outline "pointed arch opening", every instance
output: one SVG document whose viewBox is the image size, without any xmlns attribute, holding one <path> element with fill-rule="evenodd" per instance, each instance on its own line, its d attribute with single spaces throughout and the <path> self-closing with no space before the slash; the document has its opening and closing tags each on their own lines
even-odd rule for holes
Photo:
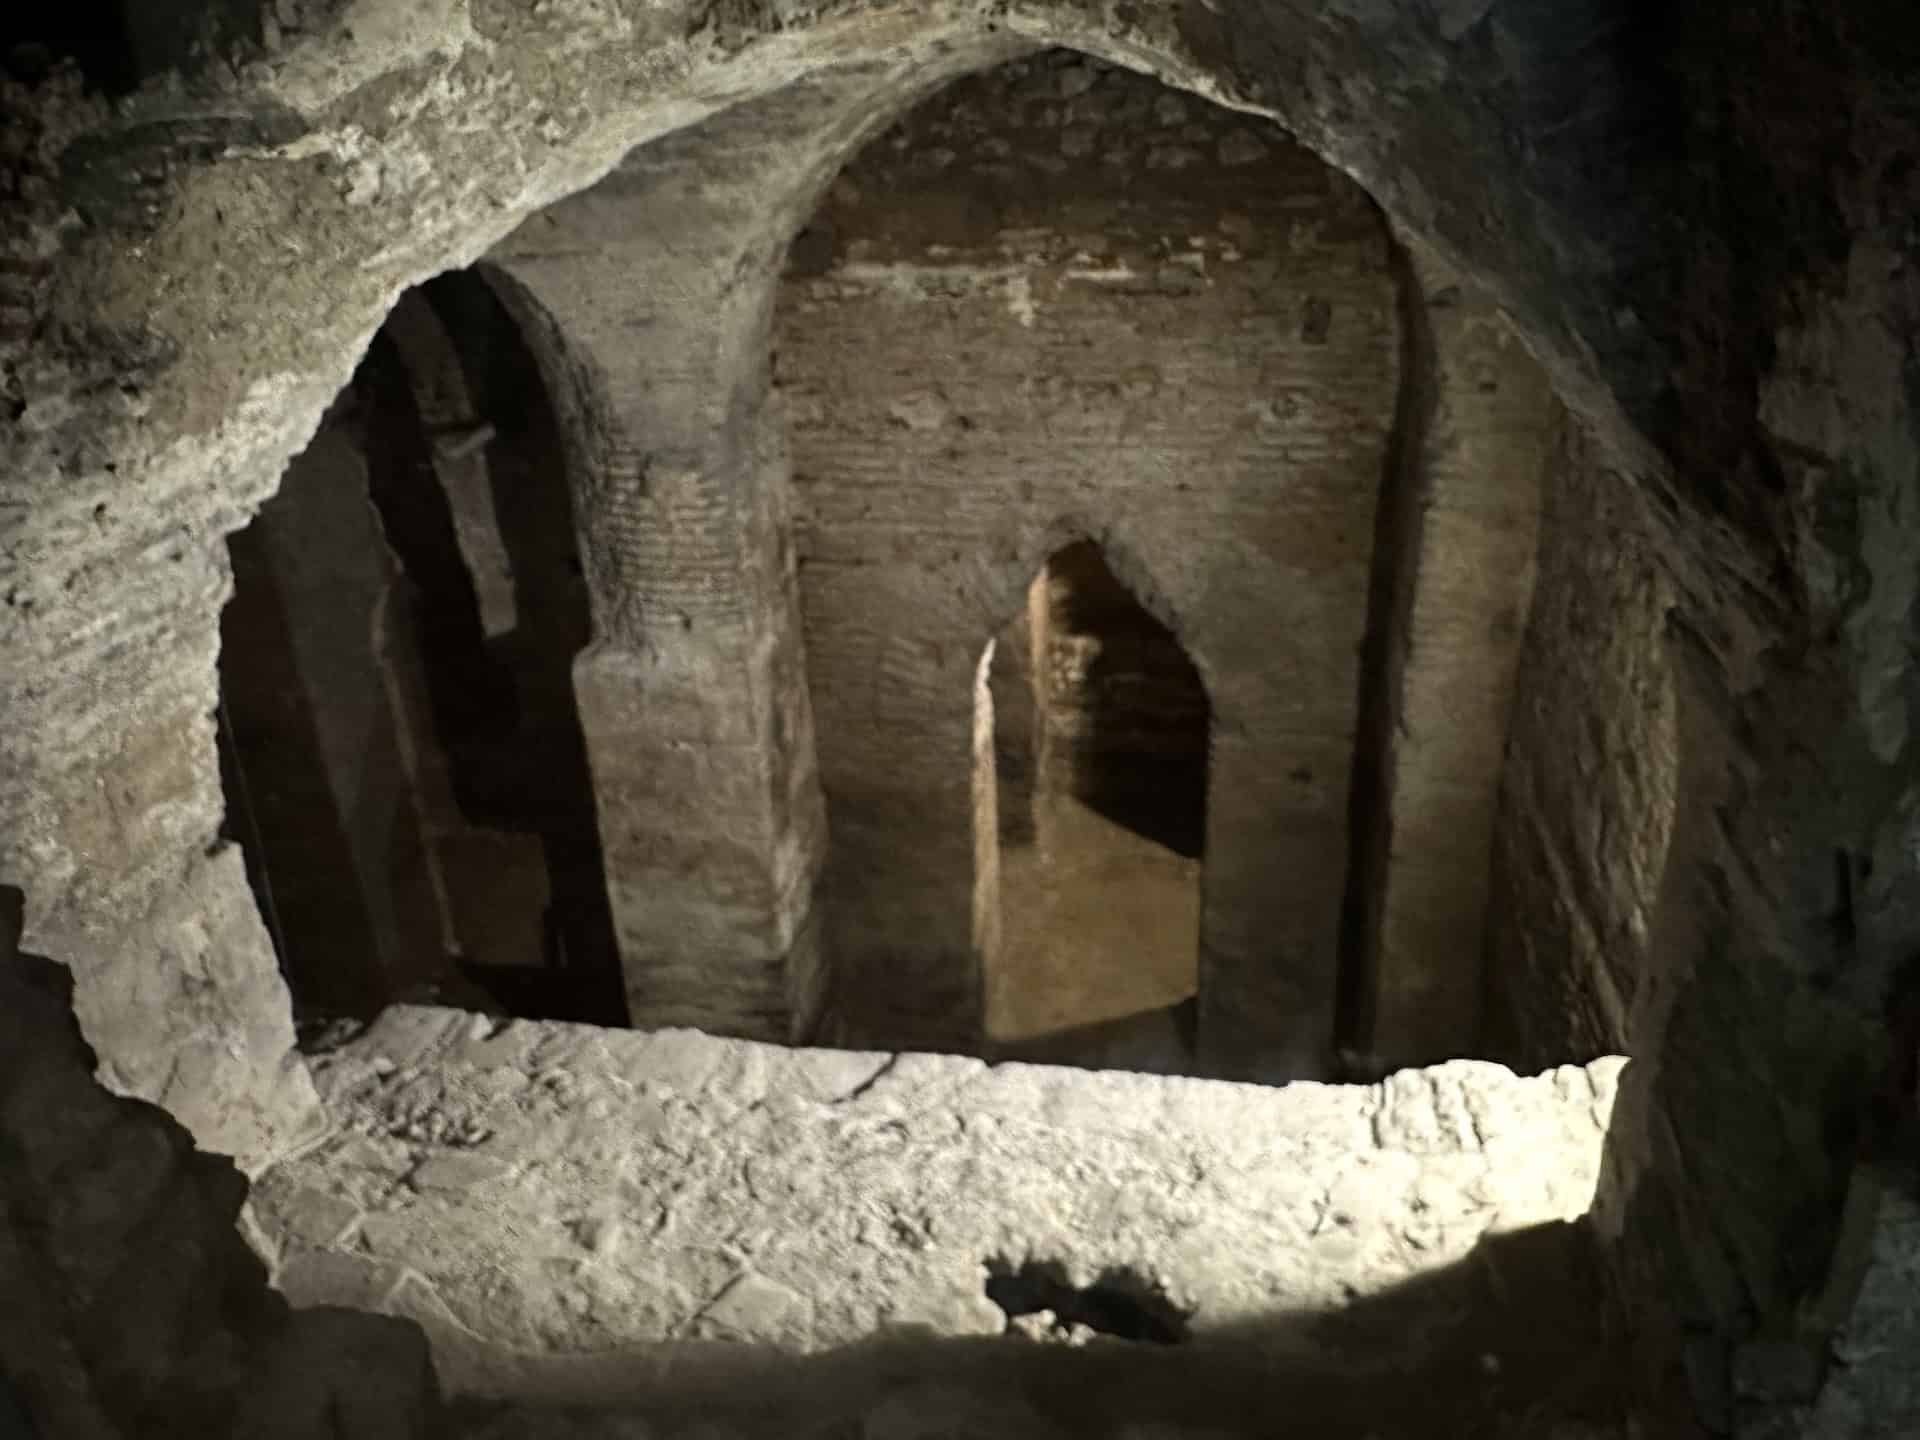
<svg viewBox="0 0 1920 1440">
<path fill-rule="evenodd" d="M 518 330 L 479 276 L 456 271 L 403 294 L 350 381 L 253 523 L 229 538 L 235 593 L 222 615 L 218 733 L 228 837 L 237 840 L 300 1020 L 369 1017 L 394 1000 L 443 1000 L 500 1013 L 618 1023 L 621 1005 L 587 763 L 569 678 L 572 658 L 589 637 L 587 602 L 553 416 Z"/>
<path fill-rule="evenodd" d="M 1114 574 L 1098 544 L 1080 539 L 1052 553 L 1028 590 L 1024 609 L 986 645 L 976 688 L 976 943 L 982 959 L 987 1045 L 995 1053 L 1019 1058 L 1176 1074 L 1194 1070 L 1211 707 L 1201 675 L 1177 636 L 1146 609 Z"/>
</svg>

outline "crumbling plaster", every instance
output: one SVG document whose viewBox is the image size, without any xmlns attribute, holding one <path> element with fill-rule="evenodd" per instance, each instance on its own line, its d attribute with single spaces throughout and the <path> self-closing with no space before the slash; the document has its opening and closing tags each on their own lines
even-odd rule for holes
<svg viewBox="0 0 1920 1440">
<path fill-rule="evenodd" d="M 204 1142 L 256 1166 L 296 1142 L 318 1112 L 237 856 L 213 845 L 220 809 L 211 730 L 215 621 L 228 587 L 221 541 L 270 490 L 405 285 L 477 257 L 538 207 L 593 182 L 633 146 L 826 66 L 1006 33 L 1098 52 L 1280 120 L 1496 297 L 1576 413 L 1613 449 L 1676 590 L 1681 750 L 1675 831 L 1654 924 L 1657 970 L 1637 1002 L 1601 1217 L 1645 1277 L 1670 1285 L 1687 1321 L 1734 1335 L 1789 1312 L 1824 1269 L 1836 1183 L 1876 1065 L 1880 993 L 1920 932 L 1911 865 L 1912 725 L 1911 621 L 1888 558 L 1910 555 L 1919 408 L 1909 387 L 1856 386 L 1855 363 L 1913 369 L 1913 69 L 1920 43 L 1910 16 L 1887 7 L 1699 4 L 1651 9 L 1511 3 L 1442 12 L 1414 3 L 839 7 L 450 0 L 433 8 L 360 0 L 292 7 L 301 25 L 219 44 L 121 106 L 6 89 L 8 304 L 0 436 L 0 872 L 27 889 L 31 942 L 73 967 L 80 1018 L 114 1087 L 163 1101 Z M 1836 925 L 1835 855 L 1876 862 L 1841 901 L 1858 923 Z M 1653 1262 L 1709 1252 L 1724 1262 L 1718 1287 Z"/>
</svg>

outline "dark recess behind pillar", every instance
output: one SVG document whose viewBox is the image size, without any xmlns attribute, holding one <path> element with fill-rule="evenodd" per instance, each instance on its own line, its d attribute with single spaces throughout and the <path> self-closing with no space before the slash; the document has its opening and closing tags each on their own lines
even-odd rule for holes
<svg viewBox="0 0 1920 1440">
<path fill-rule="evenodd" d="M 454 271 L 427 282 L 422 292 L 454 343 L 476 404 L 496 433 L 488 451 L 495 509 L 512 570 L 517 622 L 513 633 L 494 639 L 491 650 L 511 680 L 517 707 L 518 781 L 503 795 L 521 826 L 539 831 L 553 895 L 553 944 L 565 971 L 558 1018 L 622 1025 L 628 1023 L 626 992 L 612 926 L 593 782 L 573 685 L 573 661 L 592 638 L 591 614 L 562 435 L 536 357 L 487 280 L 473 271 Z"/>
<path fill-rule="evenodd" d="M 260 0 L 77 0 L 73 3 L 45 4 L 14 0 L 0 18 L 0 55 L 17 79 L 34 84 L 45 71 L 41 57 L 29 53 L 36 48 L 50 61 L 72 60 L 91 87 L 113 97 L 129 94 L 145 81 L 170 70 L 191 70 L 208 51 L 223 52 L 242 44 L 258 46 L 262 38 Z"/>
<path fill-rule="evenodd" d="M 1376 519 L 1365 638 L 1362 646 L 1356 740 L 1349 794 L 1349 857 L 1340 926 L 1334 1030 L 1334 1047 L 1369 1070 L 1373 1067 L 1382 907 L 1392 848 L 1395 736 L 1400 720 L 1425 499 L 1423 449 L 1435 406 L 1433 342 L 1417 277 L 1405 248 L 1394 242 L 1389 251 L 1397 288 L 1401 354 L 1395 421 L 1383 470 Z"/>
<path fill-rule="evenodd" d="M 301 668 L 272 535 L 299 490 L 310 494 L 336 477 L 311 472 L 314 452 L 326 436 L 360 435 L 358 392 L 351 385 L 330 410 L 314 446 L 295 460 L 253 523 L 227 537 L 235 590 L 221 614 L 219 755 L 226 806 L 224 834 L 242 845 L 248 876 L 299 1014 L 371 1015 L 392 998 L 378 926 L 356 877 L 354 838 L 327 764 L 314 697 Z"/>
<path fill-rule="evenodd" d="M 1077 686 L 1078 728 L 1067 745 L 1074 796 L 1110 820 L 1187 858 L 1200 857 L 1205 837 L 1210 708 L 1203 682 L 1176 636 L 1144 609 L 1108 567 L 1096 543 L 1083 540 L 1059 550 L 1047 563 L 1047 576 L 1055 635 L 1091 641 L 1097 648 Z"/>
</svg>

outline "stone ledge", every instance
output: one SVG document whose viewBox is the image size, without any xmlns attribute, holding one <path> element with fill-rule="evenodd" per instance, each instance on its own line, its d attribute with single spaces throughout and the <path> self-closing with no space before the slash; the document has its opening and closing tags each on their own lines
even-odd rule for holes
<svg viewBox="0 0 1920 1440">
<path fill-rule="evenodd" d="M 256 1219 L 281 1250 L 278 1282 L 296 1303 L 339 1302 L 302 1286 L 343 1266 L 398 1277 L 353 1297 L 423 1320 L 453 1388 L 487 1390 L 473 1347 L 544 1357 L 637 1356 L 692 1342 L 741 1342 L 801 1355 L 911 1328 L 936 1337 L 1000 1336 L 1009 1316 L 985 1294 L 988 1262 L 1043 1265 L 1076 1287 L 1118 1278 L 1178 1310 L 1196 1343 L 1276 1315 L 1332 1311 L 1460 1262 L 1484 1237 L 1581 1217 L 1591 1201 L 1621 1059 L 1521 1078 L 1493 1063 L 1455 1062 L 1365 1086 L 1300 1084 L 1278 1089 L 1175 1077 L 1080 1071 L 929 1055 L 797 1050 L 682 1031 L 607 1031 L 401 1006 L 313 1064 L 336 1128 L 323 1145 L 270 1171 L 255 1188 Z"/>
</svg>

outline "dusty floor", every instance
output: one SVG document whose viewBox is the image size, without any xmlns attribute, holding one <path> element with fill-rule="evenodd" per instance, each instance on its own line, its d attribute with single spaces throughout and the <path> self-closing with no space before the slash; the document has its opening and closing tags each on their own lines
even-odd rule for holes
<svg viewBox="0 0 1920 1440">
<path fill-rule="evenodd" d="M 456 1012 L 398 1009 L 314 1062 L 334 1128 L 322 1144 L 271 1169 L 254 1186 L 248 1223 L 289 1299 L 401 1314 L 425 1325 L 449 1392 L 468 1397 L 469 1436 L 904 1439 L 1083 1436 L 1135 1440 L 1295 1434 L 1350 1440 L 1472 1435 L 1531 1440 L 1615 1433 L 1561 1425 L 1605 1403 L 1617 1377 L 1601 1334 L 1580 1214 L 1591 1198 L 1620 1061 L 1529 1078 L 1467 1061 L 1374 1086 L 1251 1086 L 922 1056 L 798 1050 L 702 1036 L 493 1021 Z M 1077 1304 L 1100 1334 L 1047 1320 Z M 622 1418 L 574 1419 L 548 1407 L 598 1406 Z"/>
<path fill-rule="evenodd" d="M 1165 1073 L 1189 1070 L 1193 1055 L 1175 1010 L 1197 991 L 1201 864 L 1123 827 L 1070 796 L 1049 795 L 1037 799 L 1033 844 L 1001 844 L 1002 942 L 998 956 L 989 958 L 987 980 L 987 1039 L 996 1054 Z"/>
<path fill-rule="evenodd" d="M 1462 1265 L 1372 1304 L 1329 1315 L 1276 1317 L 1257 1343 L 1164 1347 L 1097 1338 L 1080 1348 L 1013 1339 L 879 1342 L 797 1360 L 751 1349 L 674 1375 L 657 1402 L 619 1402 L 600 1409 L 468 1400 L 456 1403 L 453 1431 L 465 1440 L 1082 1440 L 1266 1440 L 1281 1436 L 1342 1440 L 1626 1440 L 1699 1434 L 1673 1415 L 1624 1414 L 1615 1343 L 1596 1323 L 1585 1239 L 1576 1227 L 1548 1226 L 1489 1241 Z M 1292 1335 L 1293 1356 L 1276 1357 L 1271 1342 L 1281 1331 Z"/>
</svg>

